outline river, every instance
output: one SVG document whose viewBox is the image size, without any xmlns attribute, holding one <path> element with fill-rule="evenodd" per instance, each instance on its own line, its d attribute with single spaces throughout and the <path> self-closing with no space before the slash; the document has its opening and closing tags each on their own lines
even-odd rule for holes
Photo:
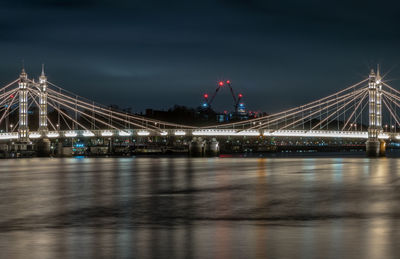
<svg viewBox="0 0 400 259">
<path fill-rule="evenodd" d="M 400 159 L 396 158 L 330 157 L 240 158 L 133 157 L 129 158 L 41 158 L 0 160 L 0 258 L 223 258 L 397 258 L 400 239 Z"/>
</svg>

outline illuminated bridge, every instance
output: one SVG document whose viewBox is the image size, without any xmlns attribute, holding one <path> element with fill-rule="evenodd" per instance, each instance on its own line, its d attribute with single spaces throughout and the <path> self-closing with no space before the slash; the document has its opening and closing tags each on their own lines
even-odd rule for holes
<svg viewBox="0 0 400 259">
<path fill-rule="evenodd" d="M 185 138 L 194 143 L 212 138 L 215 140 L 221 138 L 251 138 L 266 139 L 270 138 L 305 139 L 352 139 L 365 142 L 368 155 L 383 155 L 388 141 L 400 140 L 398 108 L 400 104 L 400 92 L 386 83 L 381 76 L 378 68 L 377 72 L 371 70 L 369 76 L 363 80 L 328 96 L 294 108 L 253 119 L 223 124 L 212 125 L 205 127 L 196 127 L 151 119 L 105 106 L 66 90 L 47 80 L 43 67 L 42 72 L 38 80 L 31 79 L 23 69 L 19 77 L 0 89 L 0 129 L 1 127 L 0 139 L 4 143 L 12 143 L 16 145 L 33 145 L 44 141 L 50 145 L 58 143 L 59 148 L 66 141 L 79 139 L 102 138 L 110 140 L 114 138 L 123 139 L 126 144 L 136 138 L 156 138 L 160 141 L 170 138 Z M 31 116 L 29 111 L 34 107 L 38 108 L 38 116 L 34 126 L 30 120 Z M 18 121 L 12 122 L 10 118 L 18 112 Z"/>
</svg>

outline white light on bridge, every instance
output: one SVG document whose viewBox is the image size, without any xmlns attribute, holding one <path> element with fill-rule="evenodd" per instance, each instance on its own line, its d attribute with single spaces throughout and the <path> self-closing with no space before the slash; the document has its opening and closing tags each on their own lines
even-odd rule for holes
<svg viewBox="0 0 400 259">
<path fill-rule="evenodd" d="M 235 135 L 240 136 L 260 136 L 260 132 L 258 131 L 253 131 L 250 130 L 246 131 L 241 131 L 237 132 L 237 134 Z"/>
<path fill-rule="evenodd" d="M 90 131 L 85 131 L 81 134 L 85 137 L 92 137 L 96 135 L 92 132 Z"/>
<path fill-rule="evenodd" d="M 0 139 L 18 139 L 18 133 L 1 133 L 0 135 Z"/>
<path fill-rule="evenodd" d="M 113 136 L 113 133 L 110 131 L 105 131 L 100 134 L 103 136 Z"/>
<path fill-rule="evenodd" d="M 164 131 L 159 134 L 162 136 L 167 136 L 168 134 L 168 132 Z"/>
<path fill-rule="evenodd" d="M 182 136 L 186 135 L 186 132 L 184 131 L 175 131 L 174 135 L 175 134 L 177 136 Z"/>
<path fill-rule="evenodd" d="M 383 134 L 379 134 L 378 137 L 380 139 L 389 139 L 389 135 L 384 133 Z"/>
<path fill-rule="evenodd" d="M 29 138 L 34 138 L 32 139 L 39 138 L 41 137 L 41 134 L 37 133 L 30 133 L 29 136 Z"/>
<path fill-rule="evenodd" d="M 77 135 L 78 134 L 74 131 L 68 131 L 70 132 L 66 132 L 65 135 L 67 137 L 76 137 Z"/>
<path fill-rule="evenodd" d="M 131 132 L 127 131 L 119 131 L 119 136 L 130 136 L 133 134 Z"/>
<path fill-rule="evenodd" d="M 59 137 L 59 133 L 57 132 L 48 132 L 47 135 L 48 138 L 54 138 Z"/>
<path fill-rule="evenodd" d="M 191 133 L 195 136 L 259 136 L 260 134 L 260 132 L 256 130 L 245 130 L 241 131 L 235 130 L 231 130 L 213 129 L 208 129 L 204 130 L 196 130 Z"/>
<path fill-rule="evenodd" d="M 150 135 L 150 132 L 146 131 L 139 131 L 138 130 L 137 135 L 142 136 L 146 136 Z"/>
<path fill-rule="evenodd" d="M 368 137 L 368 132 L 345 131 L 325 131 L 323 130 L 317 131 L 295 130 L 279 130 L 275 131 L 264 131 L 263 135 L 266 136 L 290 137 L 315 137 L 348 138 L 358 138 L 367 139 Z"/>
</svg>

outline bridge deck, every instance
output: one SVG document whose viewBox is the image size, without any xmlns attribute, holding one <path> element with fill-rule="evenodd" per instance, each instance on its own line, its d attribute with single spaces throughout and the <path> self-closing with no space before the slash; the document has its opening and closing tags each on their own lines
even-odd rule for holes
<svg viewBox="0 0 400 259">
<path fill-rule="evenodd" d="M 47 133 L 35 132 L 29 132 L 29 139 L 48 138 L 73 138 L 77 137 L 81 138 L 98 137 L 124 137 L 157 136 L 200 136 L 204 137 L 208 136 L 212 137 L 223 136 L 242 136 L 257 137 L 261 136 L 270 137 L 299 137 L 322 138 L 343 138 L 366 139 L 368 138 L 368 131 L 340 131 L 318 130 L 244 130 L 222 129 L 160 129 L 159 131 L 151 130 L 153 131 L 137 129 L 126 129 L 124 130 L 79 130 L 57 131 L 48 131 Z M 18 132 L 13 132 L 9 133 L 0 133 L 0 139 L 5 140 L 19 139 Z M 387 132 L 379 135 L 379 139 L 400 139 L 400 133 L 391 133 Z"/>
</svg>

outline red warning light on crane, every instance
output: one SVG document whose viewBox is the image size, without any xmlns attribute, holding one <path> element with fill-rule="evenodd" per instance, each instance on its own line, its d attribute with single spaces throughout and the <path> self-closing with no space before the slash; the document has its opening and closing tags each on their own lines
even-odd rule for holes
<svg viewBox="0 0 400 259">
<path fill-rule="evenodd" d="M 10 98 L 14 98 L 14 95 L 12 94 L 11 93 Z"/>
<path fill-rule="evenodd" d="M 240 93 L 239 95 L 238 93 L 238 97 L 241 98 L 244 96 Z"/>
<path fill-rule="evenodd" d="M 205 94 L 203 95 L 206 100 L 209 96 L 208 95 L 208 94 Z"/>
<path fill-rule="evenodd" d="M 226 83 L 229 84 L 230 84 L 230 80 L 227 80 Z"/>
<path fill-rule="evenodd" d="M 219 86 L 223 86 L 224 84 L 224 82 L 220 81 L 219 84 Z"/>
</svg>

